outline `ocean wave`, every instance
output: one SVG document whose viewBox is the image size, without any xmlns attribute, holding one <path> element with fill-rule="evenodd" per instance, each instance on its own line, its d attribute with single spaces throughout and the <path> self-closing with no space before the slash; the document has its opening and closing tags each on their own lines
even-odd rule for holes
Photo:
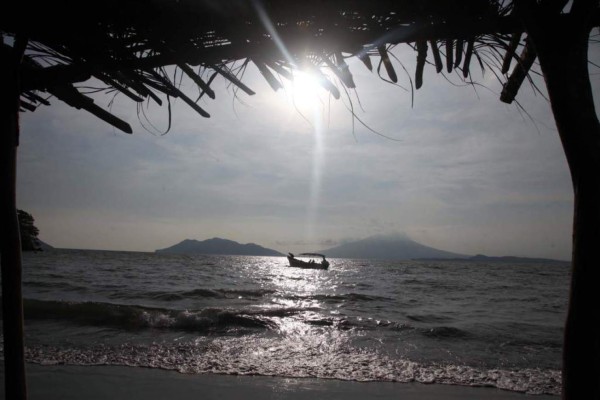
<svg viewBox="0 0 600 400">
<path fill-rule="evenodd" d="M 242 334 L 249 334 L 243 329 L 281 331 L 283 325 L 287 324 L 292 320 L 297 324 L 304 324 L 308 327 L 330 327 L 338 331 L 367 331 L 386 330 L 398 332 L 410 332 L 419 336 L 442 340 L 464 340 L 473 336 L 470 332 L 451 326 L 441 325 L 430 327 L 420 327 L 407 323 L 381 319 L 339 315 L 323 315 L 320 307 L 292 307 L 286 306 L 252 307 L 239 309 L 227 308 L 205 308 L 197 310 L 181 310 L 98 302 L 77 302 L 24 299 L 25 316 L 26 320 L 51 320 L 73 324 L 105 327 L 127 330 L 156 329 L 177 330 L 202 334 L 211 333 L 236 332 Z"/>
<path fill-rule="evenodd" d="M 276 290 L 270 289 L 216 289 L 216 291 L 223 294 L 227 297 L 236 296 L 234 297 L 242 296 L 240 297 L 258 298 L 266 296 L 272 294 L 276 292 Z"/>
<path fill-rule="evenodd" d="M 451 321 L 453 320 L 453 318 L 443 315 L 424 314 L 420 315 L 407 315 L 406 318 L 413 321 L 427 323 L 439 323 Z"/>
<path fill-rule="evenodd" d="M 198 288 L 196 289 L 180 291 L 164 291 L 126 292 L 118 292 L 112 295 L 111 298 L 132 299 L 148 299 L 168 302 L 172 302 L 184 300 L 212 298 L 217 299 L 245 298 L 252 299 L 258 299 L 275 292 L 275 290 L 263 289 L 210 289 Z"/>
<path fill-rule="evenodd" d="M 225 331 L 237 328 L 275 329 L 276 325 L 268 316 L 283 316 L 298 312 L 296 309 L 280 309 L 260 311 L 252 310 L 234 310 L 214 308 L 207 308 L 200 310 L 174 310 L 128 305 L 94 302 L 79 302 L 49 301 L 24 299 L 25 319 L 34 320 L 49 319 L 85 325 L 104 326 L 125 329 L 142 329 L 147 328 L 183 330 L 201 333 L 211 331 Z"/>
<path fill-rule="evenodd" d="M 468 332 L 454 327 L 442 326 L 422 330 L 422 334 L 425 336 L 431 337 L 439 339 L 458 339 L 467 338 L 472 335 Z"/>
<path fill-rule="evenodd" d="M 38 288 L 51 289 L 58 289 L 66 291 L 81 292 L 86 292 L 89 288 L 82 286 L 73 284 L 68 282 L 60 281 L 46 281 L 30 280 L 26 280 L 22 282 L 24 287 Z"/>
<path fill-rule="evenodd" d="M 236 338 L 219 338 L 211 341 L 178 343 L 156 343 L 148 345 L 128 344 L 113 347 L 103 345 L 87 348 L 59 348 L 46 346 L 30 347 L 26 349 L 27 361 L 47 365 L 63 364 L 76 365 L 115 365 L 157 368 L 177 371 L 190 374 L 210 373 L 242 375 L 263 375 L 299 378 L 308 377 L 360 381 L 412 382 L 495 387 L 501 389 L 532 394 L 560 395 L 561 377 L 559 370 L 525 369 L 506 370 L 500 369 L 484 369 L 452 364 L 422 364 L 403 359 L 393 359 L 373 351 L 355 348 L 340 340 L 326 347 L 318 337 L 311 340 L 292 338 L 288 340 L 249 336 Z"/>
<path fill-rule="evenodd" d="M 366 331 L 379 329 L 404 330 L 413 328 L 404 324 L 370 318 L 322 315 L 320 307 L 296 307 L 282 306 L 252 307 L 239 309 L 227 308 L 205 308 L 197 310 L 182 310 L 98 302 L 79 302 L 24 299 L 24 312 L 26 320 L 49 320 L 65 323 L 113 328 L 127 330 L 155 329 L 188 331 L 201 334 L 213 332 L 219 333 L 234 332 L 248 334 L 239 328 L 279 331 L 292 320 L 297 324 L 304 324 L 308 327 L 330 327 L 340 331 L 347 331 L 351 330 Z"/>
<path fill-rule="evenodd" d="M 382 296 L 362 294 L 361 293 L 349 292 L 351 293 L 333 294 L 322 294 L 300 295 L 293 295 L 289 294 L 284 296 L 285 299 L 296 300 L 311 300 L 327 302 L 343 302 L 348 301 L 352 302 L 369 301 L 390 301 L 394 299 Z"/>
<path fill-rule="evenodd" d="M 351 329 L 368 330 L 385 329 L 398 332 L 412 332 L 417 335 L 440 340 L 460 340 L 473 337 L 473 334 L 465 330 L 449 326 L 417 327 L 411 324 L 402 322 L 396 322 L 388 320 L 364 319 L 346 319 L 335 325 L 341 328 Z"/>
<path fill-rule="evenodd" d="M 539 348 L 554 349 L 558 351 L 562 349 L 563 345 L 562 338 L 558 337 L 560 338 L 552 340 L 544 339 L 530 340 L 521 338 L 509 340 L 501 343 L 500 346 L 503 347 L 509 346 L 510 347 L 530 349 L 533 348 Z"/>
</svg>

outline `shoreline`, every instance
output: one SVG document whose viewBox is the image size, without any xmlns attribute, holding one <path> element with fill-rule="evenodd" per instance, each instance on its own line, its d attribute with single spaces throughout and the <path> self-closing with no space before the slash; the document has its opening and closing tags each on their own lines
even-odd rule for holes
<svg viewBox="0 0 600 400">
<path fill-rule="evenodd" d="M 326 398 L 330 400 L 398 399 L 407 400 L 465 400 L 469 399 L 506 400 L 558 400 L 560 396 L 544 395 L 531 395 L 494 388 L 433 384 L 386 382 L 361 382 L 330 379 L 208 374 L 183 374 L 178 372 L 159 369 L 118 366 L 80 366 L 60 365 L 46 366 L 26 363 L 29 398 L 33 400 L 73 399 L 155 400 L 162 399 L 195 400 L 200 399 L 238 399 L 245 398 L 307 400 L 318 398 Z M 0 398 L 4 398 L 4 380 L 2 378 Z M 4 365 L 0 369 L 4 378 Z"/>
</svg>

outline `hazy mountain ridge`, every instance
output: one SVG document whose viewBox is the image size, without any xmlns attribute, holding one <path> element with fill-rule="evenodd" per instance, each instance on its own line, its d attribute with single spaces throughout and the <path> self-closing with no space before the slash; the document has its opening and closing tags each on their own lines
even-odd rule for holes
<svg viewBox="0 0 600 400">
<path fill-rule="evenodd" d="M 570 265 L 571 261 L 553 259 L 543 258 L 530 257 L 510 256 L 488 256 L 480 254 L 476 254 L 478 255 L 463 258 L 445 259 L 451 261 L 457 261 L 498 263 L 510 263 L 514 264 L 521 263 L 540 263 L 561 264 Z"/>
<path fill-rule="evenodd" d="M 403 234 L 395 234 L 391 235 L 377 235 L 353 242 L 344 244 L 328 249 L 319 251 L 329 257 L 368 259 L 410 259 L 433 258 L 441 259 L 464 258 L 469 256 L 438 249 L 421 244 L 411 239 L 407 236 Z"/>
<path fill-rule="evenodd" d="M 154 252 L 159 253 L 194 254 L 237 255 L 262 256 L 283 256 L 283 254 L 275 250 L 263 247 L 253 243 L 243 244 L 227 239 L 215 238 L 202 241 L 186 239 L 179 243 L 163 249 L 159 249 Z"/>
<path fill-rule="evenodd" d="M 539 258 L 508 256 L 496 257 L 479 254 L 471 256 L 438 249 L 418 243 L 406 235 L 402 234 L 393 234 L 391 235 L 376 235 L 363 239 L 333 247 L 319 252 L 331 258 L 407 260 L 413 259 L 439 261 L 450 261 L 496 263 L 557 263 L 568 264 L 568 261 Z M 285 255 L 275 250 L 263 247 L 254 243 L 242 244 L 231 240 L 219 238 L 214 238 L 202 241 L 187 239 L 167 248 L 154 250 L 158 253 L 183 254 L 245 255 L 256 256 L 283 256 Z"/>
</svg>

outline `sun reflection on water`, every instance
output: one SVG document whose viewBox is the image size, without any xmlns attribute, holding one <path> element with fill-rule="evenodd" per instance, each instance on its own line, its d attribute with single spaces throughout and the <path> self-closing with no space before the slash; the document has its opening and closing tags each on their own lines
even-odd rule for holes
<svg viewBox="0 0 600 400">
<path fill-rule="evenodd" d="M 325 342 L 332 343 L 332 335 L 337 335 L 333 343 L 344 342 L 346 334 L 336 329 L 340 316 L 330 312 L 323 300 L 336 291 L 338 286 L 335 270 L 313 270 L 290 267 L 286 258 L 264 257 L 247 264 L 246 271 L 263 289 L 271 291 L 272 295 L 253 305 L 260 310 L 269 310 L 269 321 L 275 324 L 274 332 L 289 347 L 294 342 L 294 347 L 315 349 L 325 345 Z"/>
</svg>

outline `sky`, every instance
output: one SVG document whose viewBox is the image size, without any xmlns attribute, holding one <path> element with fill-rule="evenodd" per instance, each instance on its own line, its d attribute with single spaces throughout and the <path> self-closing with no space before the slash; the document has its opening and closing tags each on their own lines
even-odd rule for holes
<svg viewBox="0 0 600 400">
<path fill-rule="evenodd" d="M 383 81 L 356 59 L 347 60 L 358 89 L 350 94 L 355 113 L 369 128 L 351 117 L 348 98 L 334 99 L 307 80 L 298 79 L 275 93 L 252 65 L 242 79 L 257 95 L 236 94 L 225 79 L 215 79 L 216 100 L 202 98 L 199 104 L 212 115 L 205 120 L 180 100 L 173 100 L 172 128 L 162 136 L 168 120 L 167 107 L 143 103 L 144 111 L 156 129 L 137 115 L 137 105 L 124 96 L 94 96 L 95 102 L 131 124 L 135 134 L 126 135 L 88 113 L 51 98 L 52 106 L 21 114 L 21 140 L 18 163 L 18 207 L 33 214 L 42 240 L 59 248 L 153 251 L 189 239 L 227 238 L 242 243 L 252 242 L 284 252 L 316 251 L 376 234 L 403 233 L 422 244 L 463 254 L 512 255 L 570 260 L 573 196 L 568 169 L 547 100 L 525 83 L 516 97 L 527 113 L 499 101 L 500 85 L 490 70 L 482 75 L 476 62 L 471 67 L 476 86 L 466 85 L 457 74 L 436 74 L 434 66 L 426 65 L 423 87 L 416 92 L 411 106 L 410 81 L 395 61 L 400 87 Z M 405 44 L 393 52 L 413 75 L 416 54 Z M 184 80 L 181 89 L 191 95 L 198 92 L 191 82 Z M 591 75 L 595 94 L 600 88 L 599 75 Z M 599 60 L 597 48 L 592 50 L 591 59 Z"/>
</svg>

